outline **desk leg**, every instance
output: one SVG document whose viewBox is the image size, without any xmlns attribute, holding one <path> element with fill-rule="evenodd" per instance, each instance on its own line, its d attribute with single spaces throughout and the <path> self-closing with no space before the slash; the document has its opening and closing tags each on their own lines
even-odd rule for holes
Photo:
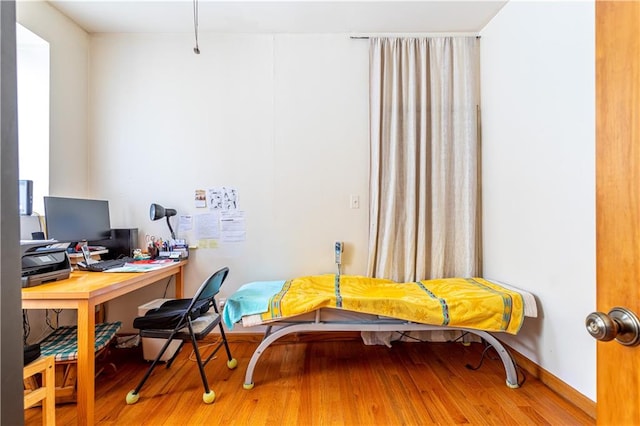
<svg viewBox="0 0 640 426">
<path fill-rule="evenodd" d="M 178 271 L 175 276 L 175 295 L 176 299 L 183 298 L 184 286 L 184 265 L 179 267 Z"/>
<path fill-rule="evenodd" d="M 77 397 L 77 405 L 78 425 L 93 425 L 95 414 L 94 412 L 95 402 L 95 306 L 92 302 L 87 301 L 80 304 L 78 308 L 78 349 L 77 372 L 77 382 L 78 386 Z"/>
</svg>

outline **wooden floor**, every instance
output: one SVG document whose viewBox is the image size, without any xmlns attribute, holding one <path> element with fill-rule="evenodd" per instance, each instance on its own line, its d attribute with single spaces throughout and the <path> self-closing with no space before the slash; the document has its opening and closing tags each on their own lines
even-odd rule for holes
<svg viewBox="0 0 640 426">
<path fill-rule="evenodd" d="M 283 343 L 277 342 L 264 352 L 254 372 L 255 388 L 245 391 L 242 386 L 246 368 L 257 342 L 233 340 L 231 350 L 239 365 L 234 371 L 226 367 L 226 357 L 223 350 L 206 367 L 209 382 L 216 395 L 215 402 L 209 406 L 202 402 L 203 390 L 195 361 L 188 360 L 192 349 L 186 345 L 170 369 L 160 365 L 140 392 L 140 400 L 134 405 L 126 405 L 126 393 L 134 388 L 145 372 L 149 364 L 143 360 L 139 349 L 113 349 L 112 360 L 119 366 L 116 373 L 107 371 L 99 376 L 96 383 L 96 423 L 100 425 L 390 425 L 466 424 L 487 425 L 594 425 L 594 420 L 530 376 L 519 390 L 506 387 L 504 367 L 492 350 L 479 370 L 473 371 L 464 366 L 479 364 L 483 345 L 477 342 L 465 347 L 458 343 L 393 343 L 393 347 L 364 345 L 360 340 L 305 340 Z M 58 425 L 76 425 L 75 404 L 57 406 L 56 417 Z M 40 407 L 25 410 L 25 425 L 41 425 Z"/>
</svg>

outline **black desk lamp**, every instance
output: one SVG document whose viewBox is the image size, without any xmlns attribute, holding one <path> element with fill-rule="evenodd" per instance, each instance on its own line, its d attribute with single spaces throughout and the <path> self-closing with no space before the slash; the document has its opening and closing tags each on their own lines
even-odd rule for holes
<svg viewBox="0 0 640 426">
<path fill-rule="evenodd" d="M 153 221 L 166 217 L 167 223 L 171 233 L 171 238 L 175 240 L 175 234 L 171 226 L 169 218 L 176 215 L 177 211 L 174 209 L 165 208 L 158 204 L 153 203 L 150 207 L 150 219 Z"/>
</svg>

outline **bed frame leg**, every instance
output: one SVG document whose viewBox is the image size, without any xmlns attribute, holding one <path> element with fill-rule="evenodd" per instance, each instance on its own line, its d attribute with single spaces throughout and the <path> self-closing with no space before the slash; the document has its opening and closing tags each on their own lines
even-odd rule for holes
<svg viewBox="0 0 640 426">
<path fill-rule="evenodd" d="M 243 388 L 249 390 L 254 387 L 253 379 L 252 378 L 255 367 L 262 353 L 274 342 L 285 335 L 298 331 L 303 331 L 308 330 L 308 325 L 304 324 L 293 324 L 289 325 L 286 325 L 278 329 L 274 332 L 272 332 L 272 327 L 269 326 L 262 341 L 254 352 L 247 367 Z"/>
<path fill-rule="evenodd" d="M 285 335 L 299 331 L 303 332 L 316 331 L 350 331 L 354 330 L 353 325 L 337 324 L 331 325 L 327 323 L 297 323 L 282 326 L 275 331 L 269 325 L 262 341 L 254 352 L 247 367 L 243 389 L 251 389 L 254 387 L 253 378 L 253 372 L 258 361 L 263 352 L 274 342 Z M 460 328 L 459 330 L 467 331 L 482 338 L 496 350 L 502 362 L 505 369 L 507 386 L 514 389 L 520 387 L 515 362 L 507 350 L 501 342 L 490 333 L 485 331 Z M 368 328 L 365 324 L 359 324 L 359 330 L 381 331 L 386 330 L 425 330 L 424 326 L 419 327 L 415 324 L 395 325 L 376 325 Z M 445 329 L 452 329 L 449 327 L 437 327 L 430 330 Z"/>
<path fill-rule="evenodd" d="M 497 352 L 504 366 L 506 375 L 506 385 L 510 388 L 514 389 L 520 387 L 518 380 L 517 372 L 514 361 L 510 354 L 501 342 L 488 332 L 480 331 L 472 331 L 476 334 L 487 341 Z"/>
</svg>

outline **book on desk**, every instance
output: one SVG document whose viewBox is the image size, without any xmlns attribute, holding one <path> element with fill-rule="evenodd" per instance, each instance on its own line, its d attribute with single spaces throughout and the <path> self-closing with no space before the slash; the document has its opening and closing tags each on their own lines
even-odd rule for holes
<svg viewBox="0 0 640 426">
<path fill-rule="evenodd" d="M 129 262 L 120 267 L 109 269 L 103 272 L 114 273 L 141 272 L 147 272 L 163 268 L 171 265 L 177 262 L 172 259 L 156 259 L 154 260 L 144 260 Z"/>
</svg>

